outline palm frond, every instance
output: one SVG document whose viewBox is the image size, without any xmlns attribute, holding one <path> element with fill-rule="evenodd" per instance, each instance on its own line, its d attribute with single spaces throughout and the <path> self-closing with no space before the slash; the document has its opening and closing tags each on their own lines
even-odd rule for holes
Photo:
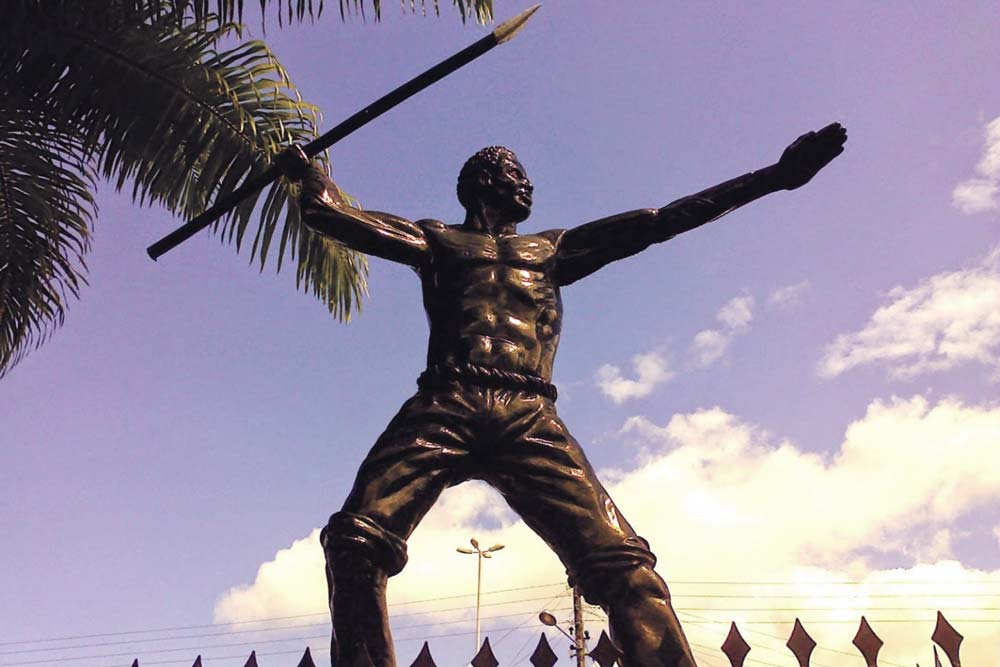
<svg viewBox="0 0 1000 667">
<path fill-rule="evenodd" d="M 246 178 L 260 174 L 282 149 L 292 143 L 306 143 L 315 137 L 319 114 L 314 106 L 302 101 L 283 68 L 263 41 L 250 41 L 222 50 L 219 43 L 237 29 L 230 24 L 209 31 L 192 24 L 179 28 L 171 17 L 152 18 L 142 25 L 116 27 L 112 32 L 80 31 L 73 26 L 50 23 L 46 53 L 29 59 L 36 76 L 45 69 L 35 61 L 49 61 L 55 70 L 64 65 L 49 95 L 54 105 L 70 115 L 99 156 L 101 172 L 121 189 L 128 186 L 139 203 L 158 203 L 187 218 L 197 215 L 213 200 L 232 191 Z M 365 289 L 365 263 L 339 247 L 328 259 L 308 268 L 303 262 L 317 262 L 316 249 L 297 243 L 286 246 L 298 263 L 301 288 L 319 295 L 336 317 L 345 318 L 358 306 L 358 287 Z M 258 197 L 248 199 L 216 227 L 224 239 L 240 248 L 257 210 L 260 214 L 250 257 L 257 257 L 263 270 L 277 226 L 298 224 L 293 197 L 289 198 L 289 183 L 280 180 L 263 193 L 265 206 Z"/>
<path fill-rule="evenodd" d="M 0 344 L 0 376 L 64 318 L 67 296 L 77 295 L 84 280 L 84 259 L 95 208 L 90 190 L 97 171 L 144 204 L 157 204 L 188 218 L 262 171 L 289 143 L 305 143 L 315 137 L 319 110 L 302 100 L 281 64 L 262 41 L 239 42 L 244 0 L 114 0 L 85 4 L 74 0 L 8 0 L 0 27 L 0 112 Z M 366 259 L 310 232 L 299 220 L 294 185 L 280 180 L 256 198 L 249 199 L 215 227 L 223 240 L 241 249 L 251 236 L 250 256 L 264 268 L 274 239 L 278 238 L 277 269 L 288 259 L 296 260 L 296 284 L 323 300 L 334 315 L 347 320 L 366 291 Z M 323 0 L 257 0 L 263 17 L 276 5 L 280 22 L 320 17 Z M 469 15 L 484 23 L 492 18 L 492 0 L 451 0 L 465 21 Z M 342 15 L 364 9 L 367 0 L 339 0 Z M 381 0 L 369 0 L 377 18 L 381 15 Z M 410 11 L 417 11 L 417 0 L 409 0 Z"/>
<path fill-rule="evenodd" d="M 452 5 L 459 11 L 463 23 L 471 16 L 482 25 L 493 20 L 493 0 L 452 0 Z M 352 13 L 365 17 L 365 7 L 369 4 L 364 0 L 339 0 L 339 7 L 342 20 Z M 425 0 L 400 0 L 401 7 L 405 10 L 408 5 L 411 12 L 415 12 L 419 9 L 422 14 L 426 14 L 428 3 L 432 6 L 435 15 L 440 15 L 439 0 L 433 0 L 429 3 Z M 381 0 L 370 0 L 376 20 L 380 20 L 382 8 Z"/>
<path fill-rule="evenodd" d="M 41 344 L 64 319 L 67 296 L 78 297 L 85 270 L 84 257 L 89 247 L 91 226 L 96 210 L 91 191 L 95 177 L 84 158 L 85 150 L 77 135 L 69 131 L 43 109 L 24 104 L 25 98 L 8 94 L 0 108 L 0 378 L 30 350 Z"/>
</svg>

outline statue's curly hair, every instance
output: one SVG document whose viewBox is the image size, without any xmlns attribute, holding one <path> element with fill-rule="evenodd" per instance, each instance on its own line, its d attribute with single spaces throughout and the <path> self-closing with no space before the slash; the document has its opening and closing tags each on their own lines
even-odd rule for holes
<svg viewBox="0 0 1000 667">
<path fill-rule="evenodd" d="M 457 184 L 457 195 L 460 202 L 466 209 L 470 207 L 475 197 L 475 177 L 482 168 L 493 172 L 504 158 L 516 160 L 515 154 L 508 148 L 501 146 L 489 146 L 480 150 L 466 161 L 459 174 Z"/>
</svg>

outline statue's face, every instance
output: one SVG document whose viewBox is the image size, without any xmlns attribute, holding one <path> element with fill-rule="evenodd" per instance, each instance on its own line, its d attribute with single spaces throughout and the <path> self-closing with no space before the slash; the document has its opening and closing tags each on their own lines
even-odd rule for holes
<svg viewBox="0 0 1000 667">
<path fill-rule="evenodd" d="M 490 193 L 491 203 L 511 220 L 518 222 L 522 221 L 528 217 L 531 211 L 533 187 L 526 175 L 523 167 L 516 158 L 504 156 L 494 170 L 491 181 Z"/>
</svg>

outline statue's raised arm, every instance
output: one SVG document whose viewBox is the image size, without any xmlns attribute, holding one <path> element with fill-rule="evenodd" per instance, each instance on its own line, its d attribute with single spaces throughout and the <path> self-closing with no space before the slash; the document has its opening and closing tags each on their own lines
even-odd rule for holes
<svg viewBox="0 0 1000 667">
<path fill-rule="evenodd" d="M 566 231 L 560 241 L 556 262 L 556 279 L 562 285 L 567 285 L 592 273 L 609 263 L 638 253 L 654 243 L 658 243 L 717 219 L 733 210 L 771 193 L 781 190 L 793 190 L 807 183 L 825 166 L 843 151 L 847 136 L 845 128 L 834 122 L 818 131 L 804 134 L 786 148 L 777 163 L 730 180 L 657 209 L 641 209 L 597 220 Z"/>
<path fill-rule="evenodd" d="M 421 266 L 430 255 L 424 230 L 417 224 L 395 215 L 376 211 L 365 211 L 352 207 L 343 197 L 337 187 L 323 171 L 310 162 L 299 146 L 294 146 L 279 156 L 289 177 L 301 182 L 300 207 L 303 221 L 311 229 L 357 251 L 416 267 Z"/>
</svg>

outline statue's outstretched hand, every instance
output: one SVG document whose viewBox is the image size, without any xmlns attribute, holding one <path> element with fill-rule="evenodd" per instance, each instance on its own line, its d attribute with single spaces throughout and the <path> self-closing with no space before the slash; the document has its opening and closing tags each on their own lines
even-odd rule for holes
<svg viewBox="0 0 1000 667">
<path fill-rule="evenodd" d="M 833 123 L 817 131 L 807 133 L 801 136 L 785 149 L 777 165 L 777 176 L 781 188 L 791 190 L 805 185 L 824 167 L 843 152 L 847 136 L 846 129 L 838 123 Z"/>
</svg>

